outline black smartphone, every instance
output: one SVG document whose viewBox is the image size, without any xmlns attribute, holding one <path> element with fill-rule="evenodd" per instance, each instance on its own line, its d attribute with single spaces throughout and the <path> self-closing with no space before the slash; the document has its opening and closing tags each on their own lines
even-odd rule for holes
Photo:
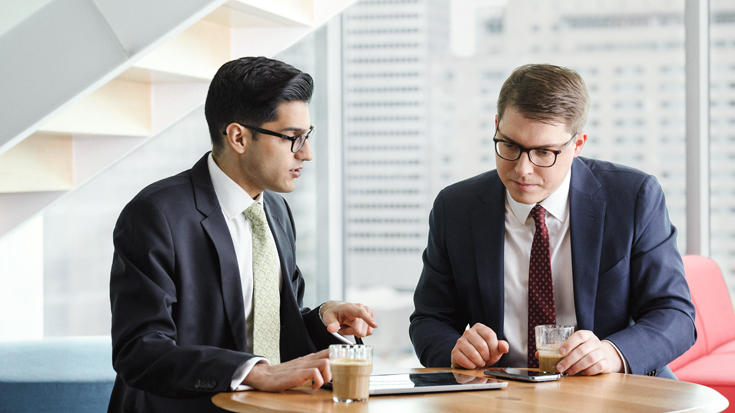
<svg viewBox="0 0 735 413">
<path fill-rule="evenodd" d="M 483 370 L 485 374 L 501 378 L 531 382 L 540 382 L 553 381 L 558 379 L 562 376 L 560 373 L 556 373 L 541 371 L 533 371 L 514 368 L 490 368 Z"/>
</svg>

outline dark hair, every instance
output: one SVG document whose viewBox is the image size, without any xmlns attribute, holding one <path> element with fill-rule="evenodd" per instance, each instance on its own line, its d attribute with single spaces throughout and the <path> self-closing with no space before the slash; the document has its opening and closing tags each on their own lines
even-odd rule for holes
<svg viewBox="0 0 735 413">
<path fill-rule="evenodd" d="M 224 143 L 222 134 L 228 125 L 235 122 L 255 126 L 276 120 L 278 115 L 278 107 L 281 103 L 299 101 L 309 103 L 313 92 L 313 81 L 310 75 L 280 61 L 263 57 L 244 57 L 226 63 L 218 70 L 210 84 L 205 105 L 205 113 L 214 150 L 221 148 Z"/>
<path fill-rule="evenodd" d="M 586 122 L 589 103 L 589 96 L 584 81 L 580 75 L 574 71 L 563 67 L 545 64 L 529 64 L 515 69 L 508 79 L 503 84 L 497 102 L 498 120 L 501 119 L 507 107 L 513 107 L 527 119 L 540 121 L 545 123 L 558 122 L 562 121 L 567 127 L 570 133 L 576 133 L 582 130 Z"/>
</svg>

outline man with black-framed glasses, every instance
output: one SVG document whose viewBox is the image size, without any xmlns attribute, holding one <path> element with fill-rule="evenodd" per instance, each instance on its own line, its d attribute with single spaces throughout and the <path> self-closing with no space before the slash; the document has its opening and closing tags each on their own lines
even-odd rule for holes
<svg viewBox="0 0 735 413">
<path fill-rule="evenodd" d="M 428 367 L 452 366 L 473 369 L 496 365 L 510 367 L 539 367 L 533 327 L 544 324 L 573 325 L 576 331 L 559 349 L 564 358 L 556 367 L 567 374 L 592 375 L 617 371 L 675 378 L 666 365 L 690 348 L 695 340 L 694 311 L 676 243 L 676 230 L 669 220 L 662 189 L 654 177 L 637 170 L 612 163 L 579 157 L 589 135 L 584 129 L 589 99 L 583 79 L 574 71 L 553 65 L 528 65 L 516 69 L 502 86 L 498 100 L 494 139 L 497 169 L 449 186 L 437 196 L 429 220 L 430 228 L 428 244 L 423 256 L 424 266 L 414 297 L 415 311 L 411 317 L 410 336 L 421 363 Z"/>
<path fill-rule="evenodd" d="M 118 371 L 109 406 L 109 412 L 220 412 L 209 399 L 218 392 L 254 389 L 278 391 L 309 383 L 315 389 L 331 379 L 327 348 L 331 344 L 350 342 L 371 334 L 376 326 L 373 310 L 364 305 L 330 301 L 312 309 L 303 307 L 304 280 L 295 260 L 295 226 L 289 205 L 277 192 L 293 192 L 305 162 L 312 160 L 310 141 L 313 132 L 308 105 L 313 89 L 313 79 L 290 65 L 263 57 L 247 57 L 225 63 L 213 77 L 204 107 L 213 147 L 189 170 L 144 188 L 123 210 L 114 229 L 114 252 L 110 284 L 112 319 L 113 367 Z"/>
</svg>

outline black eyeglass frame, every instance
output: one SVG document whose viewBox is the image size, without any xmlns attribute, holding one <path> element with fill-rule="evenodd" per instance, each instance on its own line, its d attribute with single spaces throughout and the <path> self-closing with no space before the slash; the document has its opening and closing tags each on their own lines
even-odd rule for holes
<svg viewBox="0 0 735 413">
<path fill-rule="evenodd" d="M 314 129 L 314 126 L 311 126 L 308 131 L 304 134 L 295 136 L 291 136 L 285 135 L 280 133 L 257 127 L 241 124 L 240 125 L 242 126 L 260 133 L 278 137 L 284 139 L 291 141 L 291 152 L 296 153 L 303 148 L 303 146 L 308 138 L 309 138 Z M 294 145 L 295 145 L 297 141 L 300 141 L 298 148 L 294 149 Z M 222 135 L 227 135 L 226 130 Z"/>
<path fill-rule="evenodd" d="M 575 133 L 567 143 L 559 150 L 555 150 L 541 147 L 529 148 L 524 147 L 516 143 L 496 138 L 498 131 L 497 127 L 493 138 L 496 154 L 502 159 L 509 161 L 516 161 L 522 156 L 524 152 L 528 154 L 529 160 L 536 166 L 544 168 L 548 168 L 555 165 L 558 155 L 562 153 L 575 139 L 579 132 Z M 550 152 L 554 154 L 554 161 L 549 165 L 538 165 L 533 159 L 530 152 L 534 150 L 540 150 Z M 512 144 L 518 147 L 520 151 L 517 157 L 513 159 L 510 159 L 502 156 L 498 147 L 500 143 Z"/>
</svg>

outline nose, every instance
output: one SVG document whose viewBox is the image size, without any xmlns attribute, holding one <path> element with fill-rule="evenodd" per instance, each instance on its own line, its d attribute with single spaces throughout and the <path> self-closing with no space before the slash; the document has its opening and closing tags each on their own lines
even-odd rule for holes
<svg viewBox="0 0 735 413">
<path fill-rule="evenodd" d="M 516 161 L 515 170 L 517 175 L 522 177 L 533 173 L 534 169 L 534 164 L 530 160 L 530 156 L 529 152 L 521 153 L 521 157 Z"/>
<path fill-rule="evenodd" d="M 306 139 L 303 146 L 299 151 L 294 154 L 297 159 L 304 161 L 309 161 L 313 159 L 313 154 L 310 145 L 310 140 Z"/>
</svg>

